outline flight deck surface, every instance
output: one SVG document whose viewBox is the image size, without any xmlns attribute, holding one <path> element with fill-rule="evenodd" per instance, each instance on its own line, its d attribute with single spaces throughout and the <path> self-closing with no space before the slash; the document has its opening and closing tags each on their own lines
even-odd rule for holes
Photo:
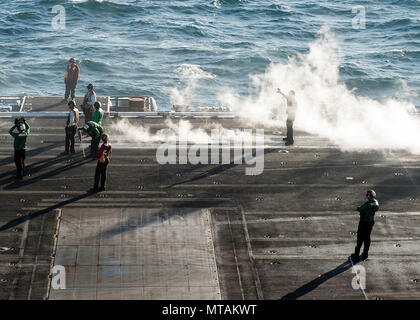
<svg viewBox="0 0 420 320">
<path fill-rule="evenodd" d="M 420 176 L 420 162 L 417 156 L 398 151 L 342 151 L 332 142 L 297 131 L 294 146 L 286 148 L 278 131 L 284 131 L 284 127 L 265 129 L 264 168 L 262 174 L 254 176 L 245 175 L 246 164 L 159 164 L 156 159 L 157 143 L 145 143 L 121 136 L 111 128 L 120 118 L 104 117 L 104 127 L 109 131 L 114 150 L 108 170 L 107 191 L 95 194 L 86 192 L 92 186 L 96 162 L 83 158 L 78 141 L 74 156 L 59 155 L 64 149 L 64 118 L 27 118 L 31 128 L 26 161 L 27 175 L 23 181 L 16 181 L 12 139 L 7 132 L 13 123 L 11 119 L 0 117 L 0 247 L 0 299 L 326 299 L 420 299 L 420 236 L 420 193 L 418 187 Z M 353 270 L 347 259 L 354 250 L 358 220 L 357 206 L 363 202 L 365 193 L 370 187 L 376 190 L 380 207 L 372 234 L 372 244 L 368 260 L 359 264 L 366 269 L 366 287 L 364 291 L 352 288 Z M 53 290 L 49 276 L 54 265 L 66 266 L 66 290 Z M 235 119 L 188 119 L 193 127 L 205 129 L 216 122 L 226 128 L 240 128 Z M 161 118 L 129 118 L 130 125 L 148 128 L 153 132 L 166 127 Z M 57 104 L 58 110 L 66 111 L 66 106 Z"/>
</svg>

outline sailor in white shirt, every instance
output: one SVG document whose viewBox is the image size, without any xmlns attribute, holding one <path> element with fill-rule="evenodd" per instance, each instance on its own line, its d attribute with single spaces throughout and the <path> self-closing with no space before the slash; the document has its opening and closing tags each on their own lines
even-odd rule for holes
<svg viewBox="0 0 420 320">
<path fill-rule="evenodd" d="M 89 84 L 87 87 L 88 91 L 85 96 L 82 104 L 81 107 L 85 116 L 85 123 L 92 120 L 93 118 L 93 114 L 95 110 L 94 105 L 96 101 L 96 93 L 95 93 L 93 84 Z"/>
<path fill-rule="evenodd" d="M 72 154 L 75 154 L 75 148 L 74 144 L 75 144 L 74 140 L 77 129 L 77 127 L 79 119 L 79 110 L 77 109 L 75 104 L 73 100 L 72 100 L 68 102 L 69 109 L 69 114 L 67 119 L 67 123 L 65 129 L 66 136 L 65 141 L 65 149 L 64 153 L 65 155 L 69 154 L 69 150 Z"/>
</svg>

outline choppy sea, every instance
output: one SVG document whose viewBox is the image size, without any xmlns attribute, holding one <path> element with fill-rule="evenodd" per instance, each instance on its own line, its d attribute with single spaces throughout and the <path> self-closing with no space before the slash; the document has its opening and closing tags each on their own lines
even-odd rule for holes
<svg viewBox="0 0 420 320">
<path fill-rule="evenodd" d="M 153 95 L 160 109 L 169 109 L 173 103 L 186 103 L 196 105 L 220 105 L 223 91 L 228 90 L 240 96 L 253 95 L 258 89 L 251 75 L 264 74 L 272 64 L 288 64 L 291 58 L 308 54 L 311 44 L 317 39 L 322 28 L 328 27 L 339 48 L 339 79 L 358 96 L 365 96 L 380 101 L 401 95 L 420 107 L 420 0 L 325 1 L 235 0 L 184 0 L 180 1 L 154 0 L 17 0 L 1 0 L 0 5 L 0 95 L 62 95 L 64 89 L 63 76 L 69 57 L 75 57 L 82 70 L 77 93 L 82 96 L 88 83 L 95 83 L 97 94 L 116 96 Z"/>
</svg>

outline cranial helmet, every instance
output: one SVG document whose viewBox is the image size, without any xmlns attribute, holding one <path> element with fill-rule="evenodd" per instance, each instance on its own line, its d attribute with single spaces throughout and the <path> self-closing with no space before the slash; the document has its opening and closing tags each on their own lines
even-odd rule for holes
<svg viewBox="0 0 420 320">
<path fill-rule="evenodd" d="M 104 133 L 101 135 L 101 140 L 105 143 L 107 143 L 109 138 L 108 139 L 108 135 Z"/>
<path fill-rule="evenodd" d="M 376 198 L 376 192 L 373 190 L 368 190 L 366 194 L 367 198 L 369 196 L 373 196 L 371 197 Z"/>
<path fill-rule="evenodd" d="M 19 118 L 15 119 L 15 125 L 18 131 L 21 132 L 25 131 L 26 127 L 24 123 L 24 122 L 23 118 Z"/>
</svg>

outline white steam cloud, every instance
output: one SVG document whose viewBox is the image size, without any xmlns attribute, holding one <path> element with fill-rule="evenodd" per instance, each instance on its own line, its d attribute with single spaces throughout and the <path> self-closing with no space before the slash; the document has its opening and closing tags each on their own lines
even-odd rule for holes
<svg viewBox="0 0 420 320">
<path fill-rule="evenodd" d="M 415 114 L 415 105 L 409 101 L 413 94 L 405 82 L 401 82 L 402 89 L 399 97 L 389 98 L 384 103 L 365 97 L 356 96 L 353 90 L 349 90 L 339 77 L 340 49 L 333 36 L 327 28 L 322 28 L 316 41 L 310 44 L 309 52 L 289 59 L 287 63 L 272 63 L 264 74 L 250 76 L 258 94 L 242 97 L 230 89 L 218 93 L 219 102 L 237 112 L 245 128 L 274 128 L 285 125 L 286 113 L 285 99 L 275 91 L 278 86 L 285 92 L 295 90 L 298 107 L 294 128 L 329 139 L 343 150 L 352 150 L 369 149 L 384 150 L 388 149 L 399 150 L 403 149 L 415 154 L 420 154 L 420 120 Z M 167 141 L 174 133 L 179 135 L 179 130 L 188 130 L 189 140 L 198 143 L 209 143 L 209 134 L 203 129 L 195 128 L 187 121 L 181 120 L 179 125 L 167 120 L 165 124 L 167 128 L 152 134 L 146 126 L 134 127 L 126 121 L 122 121 L 113 126 L 113 129 L 134 141 L 145 143 Z M 197 79 L 214 76 L 202 70 L 198 65 L 189 65 L 185 64 L 178 67 L 173 71 L 181 77 L 189 79 L 187 87 L 183 89 L 173 88 L 170 93 L 172 104 L 189 104 L 197 87 Z M 217 124 L 211 124 L 221 130 L 222 134 L 231 137 L 242 134 L 237 131 L 223 128 Z"/>
<path fill-rule="evenodd" d="M 198 86 L 198 80 L 208 78 L 214 78 L 215 76 L 201 69 L 199 65 L 191 64 L 182 64 L 174 69 L 174 73 L 180 78 L 187 80 L 187 84 L 185 88 L 180 88 L 174 87 L 170 89 L 170 101 L 172 105 L 176 104 L 181 105 L 187 105 L 191 104 L 194 98 L 194 94 Z"/>
<path fill-rule="evenodd" d="M 162 143 L 168 141 L 175 141 L 182 137 L 187 138 L 189 143 L 200 144 L 210 144 L 213 142 L 219 142 L 223 139 L 231 142 L 242 141 L 247 145 L 252 145 L 254 137 L 243 129 L 227 129 L 218 123 L 208 123 L 205 128 L 194 128 L 190 121 L 185 120 L 173 121 L 169 119 L 165 120 L 164 126 L 165 128 L 152 132 L 150 127 L 140 125 L 133 125 L 126 118 L 112 124 L 110 133 L 114 142 L 122 145 L 126 141 L 133 146 L 140 146 L 150 144 Z M 212 135 L 212 129 L 216 134 Z M 255 129 L 252 133 L 255 134 Z M 250 130 L 249 126 L 247 129 Z"/>
<path fill-rule="evenodd" d="M 366 97 L 357 97 L 339 78 L 339 47 L 332 34 L 324 26 L 319 33 L 319 38 L 314 42 L 310 44 L 310 49 L 308 54 L 289 59 L 288 63 L 271 64 L 267 71 L 263 74 L 252 76 L 253 84 L 258 90 L 258 95 L 243 98 L 231 91 L 219 93 L 219 99 L 223 105 L 230 106 L 233 110 L 237 111 L 247 124 L 254 123 L 254 125 L 275 126 L 278 122 L 272 120 L 272 114 L 280 107 L 280 117 L 285 120 L 285 100 L 277 93 L 275 88 L 279 87 L 286 93 L 293 89 L 296 93 L 298 108 L 296 115 L 295 128 L 329 139 L 345 150 L 366 149 L 403 149 L 416 154 L 420 153 L 420 120 L 414 115 L 415 107 L 409 100 L 408 89 L 405 83 L 402 84 L 404 94 L 396 98 L 390 98 L 383 103 Z"/>
</svg>

